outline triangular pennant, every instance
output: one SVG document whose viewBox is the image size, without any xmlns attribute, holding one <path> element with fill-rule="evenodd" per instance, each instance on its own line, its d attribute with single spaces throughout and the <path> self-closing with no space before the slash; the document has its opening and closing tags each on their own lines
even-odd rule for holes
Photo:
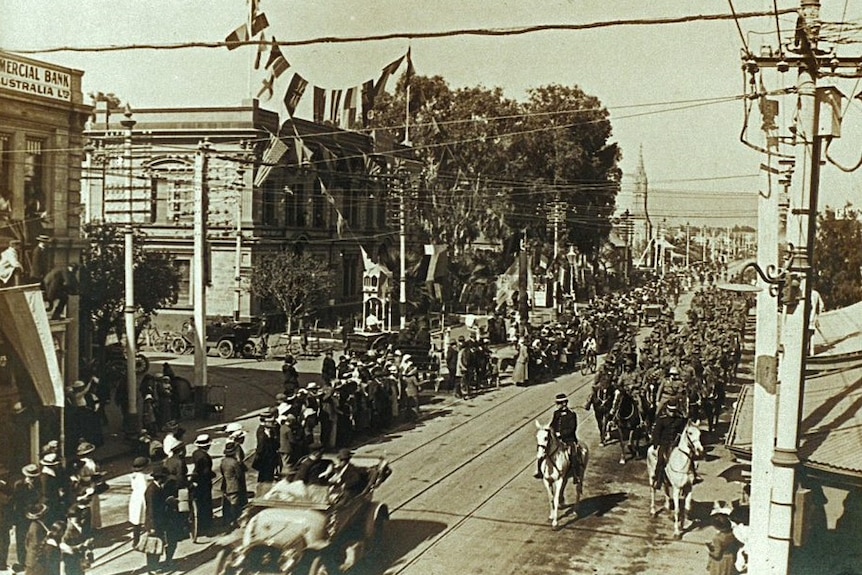
<svg viewBox="0 0 862 575">
<path fill-rule="evenodd" d="M 225 38 L 226 47 L 230 50 L 233 50 L 239 47 L 245 42 L 249 41 L 249 34 L 247 24 L 242 24 Z"/>
<path fill-rule="evenodd" d="M 338 237 L 342 238 L 343 233 L 346 223 L 345 219 L 341 213 L 337 211 L 337 220 L 336 229 Z"/>
</svg>

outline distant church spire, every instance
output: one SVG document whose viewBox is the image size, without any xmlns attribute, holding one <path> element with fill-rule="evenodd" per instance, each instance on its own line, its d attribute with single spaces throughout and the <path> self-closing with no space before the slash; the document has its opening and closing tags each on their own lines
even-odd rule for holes
<svg viewBox="0 0 862 575">
<path fill-rule="evenodd" d="M 645 249 L 652 236 L 652 228 L 648 212 L 648 179 L 645 168 L 643 156 L 643 146 L 641 145 L 639 151 L 638 165 L 634 175 L 635 179 L 634 186 L 634 204 L 631 213 L 634 223 L 634 245 L 636 249 Z"/>
</svg>

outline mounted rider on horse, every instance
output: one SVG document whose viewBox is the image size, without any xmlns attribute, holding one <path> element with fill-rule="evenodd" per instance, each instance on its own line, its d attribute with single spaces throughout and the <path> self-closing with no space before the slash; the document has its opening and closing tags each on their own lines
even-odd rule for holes
<svg viewBox="0 0 862 575">
<path fill-rule="evenodd" d="M 577 449 L 578 443 L 576 432 L 577 432 L 577 416 L 568 406 L 568 398 L 564 393 L 560 393 L 555 396 L 556 403 L 556 407 L 550 423 L 550 428 L 567 449 L 571 463 L 571 472 L 575 477 L 577 474 L 577 470 L 580 465 L 580 457 Z M 540 479 L 543 477 L 541 469 L 541 459 L 537 463 L 537 471 L 534 477 Z"/>
<path fill-rule="evenodd" d="M 683 402 L 679 395 L 674 395 L 667 399 L 658 415 L 652 434 L 652 444 L 657 450 L 657 462 L 654 480 L 656 489 L 660 489 L 664 481 L 664 471 L 671 449 L 685 429 L 688 418 Z"/>
</svg>

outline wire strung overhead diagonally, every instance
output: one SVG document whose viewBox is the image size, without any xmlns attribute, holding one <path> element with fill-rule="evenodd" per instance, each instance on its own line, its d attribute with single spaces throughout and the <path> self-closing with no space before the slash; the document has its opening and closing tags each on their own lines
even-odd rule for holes
<svg viewBox="0 0 862 575">
<path fill-rule="evenodd" d="M 383 34 L 355 36 L 326 36 L 308 39 L 276 42 L 280 46 L 305 46 L 321 44 L 340 44 L 402 39 L 414 40 L 466 36 L 482 36 L 491 37 L 512 36 L 551 31 L 575 31 L 625 26 L 667 25 L 694 22 L 736 20 L 752 18 L 771 17 L 775 14 L 797 13 L 795 9 L 789 8 L 777 12 L 767 11 L 691 15 L 675 17 L 609 20 L 577 24 L 545 24 L 529 26 L 502 28 L 476 28 L 421 32 L 394 32 Z M 8 49 L 7 51 L 22 54 L 43 54 L 61 52 L 99 52 L 122 51 L 150 49 L 155 50 L 171 50 L 193 48 L 222 48 L 228 45 L 226 41 L 200 42 L 191 42 L 150 44 L 135 44 L 100 46 L 65 46 L 35 49 Z M 231 46 L 258 45 L 262 42 L 256 39 L 239 42 L 231 42 Z"/>
</svg>

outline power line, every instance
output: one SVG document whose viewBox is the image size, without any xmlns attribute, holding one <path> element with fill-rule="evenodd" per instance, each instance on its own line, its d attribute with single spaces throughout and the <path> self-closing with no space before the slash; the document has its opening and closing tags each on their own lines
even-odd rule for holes
<svg viewBox="0 0 862 575">
<path fill-rule="evenodd" d="M 679 24 L 683 23 L 755 18 L 773 16 L 774 11 L 755 11 L 730 14 L 722 13 L 639 19 L 623 19 L 576 24 L 545 24 L 529 26 L 504 28 L 477 28 L 459 29 L 431 32 L 395 32 L 383 34 L 356 36 L 326 36 L 302 40 L 276 42 L 280 47 L 292 47 L 322 44 L 340 44 L 379 41 L 398 39 L 415 40 L 465 36 L 504 37 L 542 32 L 563 31 L 577 31 L 611 27 Z M 200 41 L 194 42 L 151 44 L 134 44 L 84 47 L 66 46 L 36 49 L 15 49 L 9 51 L 21 54 L 43 54 L 59 52 L 109 52 L 150 49 L 155 50 L 171 50 L 193 48 L 220 48 L 228 46 L 226 41 L 209 42 Z M 272 45 L 272 41 L 249 40 L 240 42 L 230 42 L 231 47 L 247 45 L 257 46 L 261 44 Z M 795 9 L 788 8 L 777 12 L 781 14 L 796 13 Z"/>
</svg>

